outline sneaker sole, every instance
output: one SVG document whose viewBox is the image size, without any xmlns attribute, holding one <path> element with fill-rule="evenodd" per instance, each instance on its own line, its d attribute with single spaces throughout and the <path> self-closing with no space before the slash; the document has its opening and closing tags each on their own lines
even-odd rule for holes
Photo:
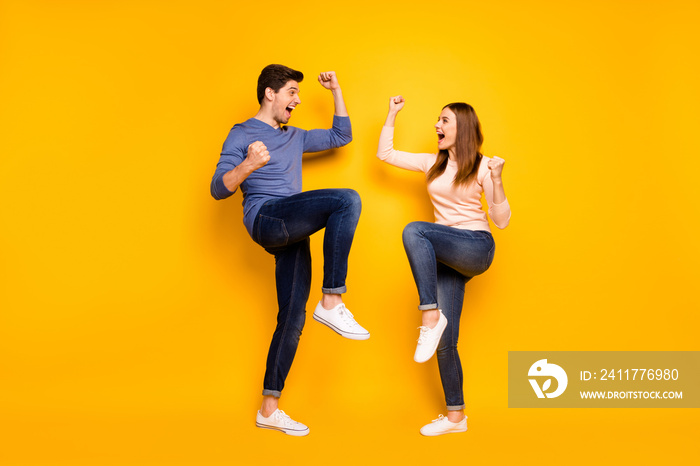
<svg viewBox="0 0 700 466">
<path fill-rule="evenodd" d="M 313 315 L 313 319 L 320 323 L 325 325 L 332 330 L 344 337 L 353 340 L 366 340 L 370 338 L 370 333 L 364 334 L 353 334 L 345 332 L 339 329 L 329 322 L 326 321 L 314 313 Z"/>
<path fill-rule="evenodd" d="M 262 424 L 256 421 L 256 427 L 281 432 L 293 436 L 304 436 L 308 435 L 310 431 L 308 426 L 306 430 L 298 431 L 286 429 L 279 427 Z"/>
<path fill-rule="evenodd" d="M 465 430 L 450 430 L 445 432 L 433 433 L 427 433 L 419 432 L 424 436 L 438 436 L 446 434 L 455 433 L 460 433 L 467 432 L 467 428 L 463 429 Z"/>
</svg>

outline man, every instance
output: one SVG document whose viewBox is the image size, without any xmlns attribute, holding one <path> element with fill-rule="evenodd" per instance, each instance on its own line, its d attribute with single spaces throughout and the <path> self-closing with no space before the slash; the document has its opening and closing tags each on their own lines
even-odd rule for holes
<svg viewBox="0 0 700 466">
<path fill-rule="evenodd" d="M 252 239 L 275 257 L 278 316 L 267 359 L 262 405 L 257 414 L 256 426 L 278 430 L 290 435 L 303 436 L 309 433 L 308 427 L 293 420 L 278 408 L 278 401 L 294 357 L 305 321 L 305 306 L 310 294 L 311 264 L 309 236 L 324 227 L 324 274 L 321 300 L 316 307 L 313 317 L 346 338 L 365 341 L 370 334 L 358 324 L 343 303 L 341 295 L 346 292 L 347 260 L 361 208 L 360 196 L 352 189 L 329 189 L 301 192 L 302 182 L 301 160 L 303 152 L 316 152 L 347 145 L 352 138 L 350 121 L 336 74 L 332 71 L 321 73 L 318 79 L 321 85 L 333 94 L 335 109 L 332 129 L 307 131 L 286 125 L 299 101 L 299 84 L 303 78 L 302 73 L 281 65 L 269 65 L 263 69 L 258 79 L 257 95 L 260 108 L 255 116 L 232 128 L 225 142 L 211 185 L 212 196 L 217 200 L 231 196 L 240 185 L 243 195 L 244 223 Z"/>
</svg>

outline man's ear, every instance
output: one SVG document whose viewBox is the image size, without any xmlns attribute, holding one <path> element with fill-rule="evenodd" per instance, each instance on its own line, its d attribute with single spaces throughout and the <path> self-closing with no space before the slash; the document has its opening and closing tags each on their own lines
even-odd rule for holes
<svg viewBox="0 0 700 466">
<path fill-rule="evenodd" d="M 274 100 L 275 92 L 272 88 L 268 87 L 265 90 L 265 99 L 271 102 L 272 101 Z"/>
</svg>

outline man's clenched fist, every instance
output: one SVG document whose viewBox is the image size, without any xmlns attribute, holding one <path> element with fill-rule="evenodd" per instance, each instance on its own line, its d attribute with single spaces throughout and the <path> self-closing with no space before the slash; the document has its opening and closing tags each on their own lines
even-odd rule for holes
<svg viewBox="0 0 700 466">
<path fill-rule="evenodd" d="M 253 170 L 257 170 L 267 164 L 270 159 L 270 155 L 268 151 L 266 146 L 260 141 L 255 141 L 248 146 L 248 150 L 247 154 L 246 161 L 252 166 Z"/>
</svg>

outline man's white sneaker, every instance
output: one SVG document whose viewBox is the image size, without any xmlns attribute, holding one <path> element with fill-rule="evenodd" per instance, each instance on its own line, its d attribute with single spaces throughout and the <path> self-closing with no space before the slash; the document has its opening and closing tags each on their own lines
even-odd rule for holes
<svg viewBox="0 0 700 466">
<path fill-rule="evenodd" d="M 416 349 L 414 356 L 414 360 L 420 364 L 429 360 L 435 352 L 438 346 L 439 342 L 448 322 L 441 310 L 437 325 L 432 329 L 425 326 L 419 327 L 420 333 Z"/>
<path fill-rule="evenodd" d="M 309 434 L 309 428 L 305 425 L 293 420 L 281 410 L 277 409 L 267 418 L 262 415 L 260 411 L 257 412 L 256 423 L 257 427 L 279 431 L 292 436 L 304 436 Z"/>
<path fill-rule="evenodd" d="M 450 422 L 447 417 L 440 414 L 438 418 L 432 421 L 431 423 L 424 426 L 420 429 L 420 433 L 425 436 L 436 436 L 449 433 L 467 432 L 467 415 L 460 421 L 456 423 Z"/>
<path fill-rule="evenodd" d="M 369 332 L 356 322 L 352 313 L 345 307 L 344 302 L 327 311 L 319 302 L 314 312 L 313 319 L 327 326 L 342 336 L 354 340 L 367 340 L 370 336 Z"/>
</svg>

